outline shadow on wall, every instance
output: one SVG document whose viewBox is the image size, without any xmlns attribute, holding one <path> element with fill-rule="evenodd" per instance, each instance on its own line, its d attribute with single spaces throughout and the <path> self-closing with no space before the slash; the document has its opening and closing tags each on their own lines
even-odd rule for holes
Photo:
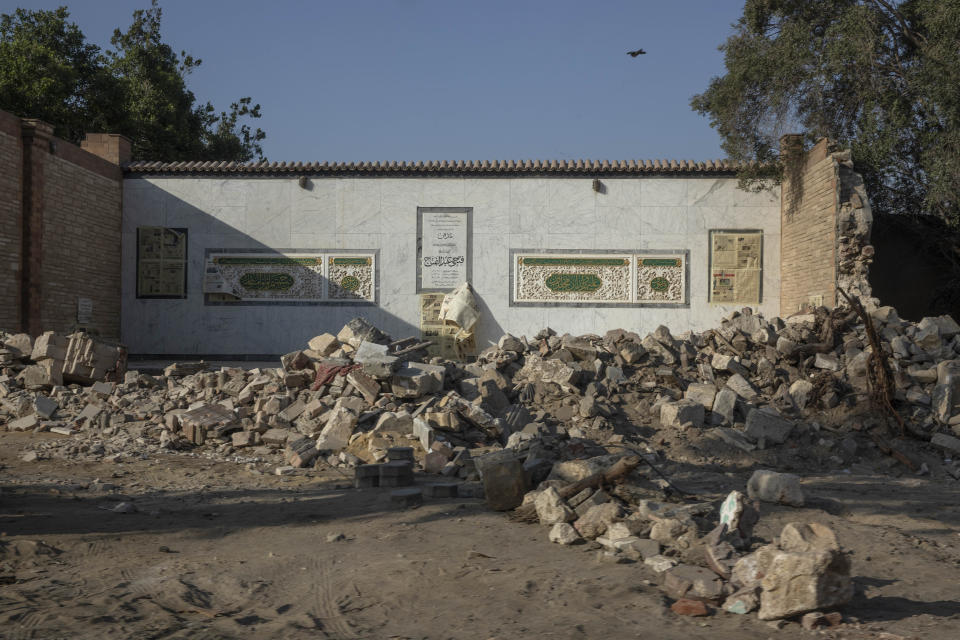
<svg viewBox="0 0 960 640">
<path fill-rule="evenodd" d="M 871 236 L 872 243 L 876 250 L 876 258 L 870 268 L 870 280 L 873 292 L 882 304 L 896 307 L 901 318 L 918 321 L 924 317 L 949 314 L 956 319 L 960 318 L 960 233 L 951 229 L 941 220 L 931 216 L 876 214 Z"/>
<path fill-rule="evenodd" d="M 216 216 L 145 180 L 126 180 L 123 217 L 122 338 L 134 356 L 261 356 L 269 358 L 304 347 L 309 339 L 323 332 L 337 333 L 352 317 L 362 317 L 397 339 L 420 334 L 417 318 L 405 319 L 387 311 L 383 306 L 385 297 L 395 300 L 402 293 L 383 291 L 384 267 L 379 265 L 377 304 L 342 302 L 333 303 L 289 302 L 211 304 L 203 292 L 206 249 L 218 249 L 227 252 L 281 253 L 288 249 L 306 253 L 334 250 L 341 252 L 374 250 L 379 247 L 329 243 L 319 246 L 292 246 L 291 237 L 298 230 L 282 227 L 289 218 L 277 215 L 286 202 L 244 202 L 230 192 L 230 180 L 210 180 L 210 188 L 216 191 L 215 200 L 231 204 L 216 207 Z M 187 277 L 185 298 L 137 298 L 137 228 L 146 226 L 187 229 Z M 240 230 L 241 225 L 270 244 Z M 323 227 L 323 220 L 310 223 L 313 228 Z M 416 298 L 411 288 L 411 304 Z M 335 219 L 328 226 L 334 229 Z"/>
</svg>

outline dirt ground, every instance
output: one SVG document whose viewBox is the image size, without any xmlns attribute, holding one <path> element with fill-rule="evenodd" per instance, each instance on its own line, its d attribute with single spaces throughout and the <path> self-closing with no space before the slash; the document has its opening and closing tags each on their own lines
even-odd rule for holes
<svg viewBox="0 0 960 640">
<path fill-rule="evenodd" d="M 960 491 L 956 482 L 936 478 L 853 472 L 805 475 L 809 506 L 801 509 L 764 505 L 756 536 L 770 541 L 788 521 L 821 522 L 832 527 L 851 556 L 858 595 L 844 610 L 845 624 L 827 631 L 804 631 L 796 621 L 776 624 L 718 611 L 706 619 L 673 615 L 656 584 L 656 575 L 642 564 L 600 564 L 595 544 L 564 547 L 547 542 L 547 527 L 514 522 L 473 499 L 429 499 L 419 508 L 403 510 L 389 501 L 389 489 L 351 489 L 350 479 L 333 472 L 278 477 L 238 464 L 176 454 L 118 462 L 21 461 L 18 454 L 31 439 L 59 436 L 0 432 L 0 638 L 368 638 L 477 639 L 554 638 L 749 639 L 806 637 L 947 639 L 960 637 Z M 729 489 L 743 489 L 750 470 L 714 471 L 685 467 L 672 476 L 676 483 L 698 493 L 698 500 L 720 500 Z M 135 514 L 108 511 L 123 501 L 135 504 Z"/>
</svg>

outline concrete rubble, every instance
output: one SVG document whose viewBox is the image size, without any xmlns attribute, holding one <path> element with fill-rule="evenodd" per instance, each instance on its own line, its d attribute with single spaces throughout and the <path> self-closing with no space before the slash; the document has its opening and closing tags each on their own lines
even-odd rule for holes
<svg viewBox="0 0 960 640">
<path fill-rule="evenodd" d="M 745 308 L 713 330 L 674 335 L 664 326 L 645 336 L 624 330 L 574 337 L 545 329 L 531 337 L 506 335 L 468 363 L 425 358 L 427 344 L 412 338 L 397 341 L 359 317 L 336 334 L 317 335 L 274 368 L 209 370 L 205 363 L 177 363 L 156 374 L 126 370 L 126 350 L 83 335 L 0 335 L 0 429 L 60 434 L 33 440 L 22 453 L 36 459 L 104 460 L 171 454 L 221 458 L 245 464 L 253 471 L 289 475 L 332 467 L 351 472 L 355 488 L 385 490 L 400 508 L 414 508 L 427 499 L 484 497 L 491 509 L 511 511 L 548 528 L 547 540 L 564 546 L 592 545 L 601 561 L 632 562 L 656 577 L 679 615 L 703 615 L 709 608 L 771 620 L 818 612 L 807 621 L 813 626 L 852 597 L 849 561 L 831 530 L 815 522 L 788 524 L 775 542 L 756 539 L 752 528 L 768 509 L 798 509 L 806 504 L 801 473 L 806 461 L 836 469 L 866 464 L 900 473 L 917 473 L 919 456 L 926 455 L 942 477 L 960 480 L 960 326 L 948 316 L 902 321 L 892 307 L 874 309 L 871 320 L 889 356 L 897 407 L 914 439 L 892 441 L 888 426 L 877 416 L 844 422 L 843 415 L 863 415 L 871 348 L 864 327 L 850 310 L 817 308 L 785 319 L 767 319 Z M 674 451 L 692 446 L 764 463 L 741 489 L 716 500 L 682 501 L 669 479 Z M 613 481 L 604 474 L 630 460 L 629 472 Z"/>
</svg>

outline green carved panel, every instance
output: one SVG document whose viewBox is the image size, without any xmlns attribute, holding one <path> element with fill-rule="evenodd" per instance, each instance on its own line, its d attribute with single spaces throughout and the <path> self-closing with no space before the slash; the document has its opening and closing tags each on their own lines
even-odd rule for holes
<svg viewBox="0 0 960 640">
<path fill-rule="evenodd" d="M 669 290 L 670 283 L 668 279 L 664 277 L 654 277 L 650 282 L 650 287 L 653 291 L 660 292 L 665 292 Z"/>
<path fill-rule="evenodd" d="M 522 257 L 520 259 L 522 264 L 529 266 L 623 266 L 629 264 L 628 259 L 616 258 L 558 258 L 536 257 Z"/>
<path fill-rule="evenodd" d="M 267 265 L 306 266 L 318 266 L 320 258 L 301 258 L 279 257 L 218 257 L 214 259 L 214 264 L 244 266 Z"/>
<path fill-rule="evenodd" d="M 361 281 L 357 277 L 350 275 L 346 276 L 340 281 L 339 286 L 343 289 L 347 291 L 357 291 L 361 285 Z"/>
<path fill-rule="evenodd" d="M 553 273 L 544 280 L 544 284 L 553 292 L 593 292 L 598 290 L 604 283 L 597 275 L 588 273 Z"/>
<path fill-rule="evenodd" d="M 240 278 L 240 283 L 245 289 L 256 291 L 285 291 L 289 289 L 294 285 L 295 281 L 291 275 L 284 273 L 256 272 L 246 272 Z"/>
<path fill-rule="evenodd" d="M 659 258 L 645 258 L 641 260 L 641 266 L 674 266 L 678 267 L 683 265 L 681 259 L 675 258 L 657 259 Z"/>
</svg>

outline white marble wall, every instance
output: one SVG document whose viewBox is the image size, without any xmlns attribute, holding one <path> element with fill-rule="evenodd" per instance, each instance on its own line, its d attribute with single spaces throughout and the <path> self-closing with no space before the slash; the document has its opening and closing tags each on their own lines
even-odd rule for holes
<svg viewBox="0 0 960 640">
<path fill-rule="evenodd" d="M 473 207 L 473 285 L 486 311 L 478 333 L 483 346 L 506 331 L 531 336 L 546 325 L 562 333 L 599 333 L 620 327 L 645 333 L 664 323 L 676 332 L 713 326 L 734 307 L 708 304 L 708 229 L 720 228 L 764 230 L 763 314 L 776 315 L 779 305 L 780 221 L 778 192 L 748 193 L 738 190 L 735 178 L 603 178 L 604 193 L 593 192 L 591 178 L 312 178 L 309 190 L 299 187 L 295 178 L 150 177 L 124 180 L 122 335 L 132 354 L 275 354 L 294 350 L 318 333 L 337 330 L 354 315 L 363 315 L 398 338 L 418 332 L 418 298 L 416 292 L 416 207 Z M 628 308 L 509 307 L 509 248 L 540 249 L 690 250 L 690 307 L 684 309 Z M 380 307 L 322 306 L 205 306 L 200 288 L 205 248 L 380 249 Z M 136 227 L 146 225 L 189 228 L 188 298 L 184 300 L 138 300 L 135 296 Z"/>
</svg>

